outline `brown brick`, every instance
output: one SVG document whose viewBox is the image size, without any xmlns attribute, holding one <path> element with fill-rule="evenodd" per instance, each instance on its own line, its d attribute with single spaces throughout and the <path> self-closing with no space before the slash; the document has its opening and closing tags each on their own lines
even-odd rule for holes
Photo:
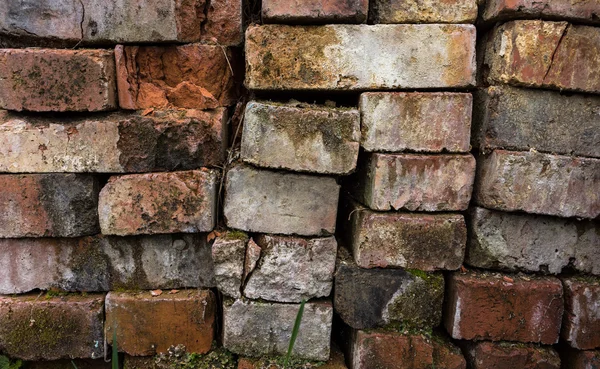
<svg viewBox="0 0 600 369">
<path fill-rule="evenodd" d="M 564 365 L 564 369 L 596 369 L 600 368 L 600 350 L 588 350 L 584 351 L 572 349 L 565 349 L 560 352 L 562 361 Z"/>
<path fill-rule="evenodd" d="M 185 290 L 172 294 L 164 293 L 159 296 L 152 296 L 149 291 L 134 293 L 122 293 L 110 292 L 106 298 L 106 333 L 107 341 L 112 344 L 113 333 L 116 328 L 118 350 L 134 356 L 146 356 L 158 353 L 165 353 L 170 346 L 184 345 L 189 353 L 205 353 L 210 350 L 215 333 L 216 303 L 214 294 L 209 290 Z"/>
<path fill-rule="evenodd" d="M 517 152 L 501 150 L 496 150 L 488 155 L 483 155 L 478 158 L 477 172 L 474 197 L 478 204 L 487 208 L 505 211 L 524 211 L 530 213 L 570 217 L 594 218 L 600 215 L 600 159 L 572 157 L 531 152 Z"/>
<path fill-rule="evenodd" d="M 600 348 L 600 279 L 591 277 L 572 277 L 563 279 L 565 304 L 565 313 L 563 319 L 563 325 L 561 333 L 562 339 L 566 341 L 574 348 L 581 350 Z"/>
<path fill-rule="evenodd" d="M 483 20 L 487 22 L 494 22 L 499 20 L 510 19 L 528 18 L 532 19 L 545 18 L 560 19 L 595 24 L 600 24 L 600 9 L 597 0 L 582 0 L 578 1 L 566 0 L 490 0 L 485 3 L 483 10 Z"/>
<path fill-rule="evenodd" d="M 203 111 L 197 110 L 155 111 L 150 115 L 116 113 L 100 117 L 75 117 L 66 122 L 63 117 L 37 117 L 0 110 L 0 172 L 101 172 L 108 173 L 162 171 L 195 169 L 205 166 L 217 166 L 223 163 L 227 146 L 227 116 L 224 107 L 213 110 Z"/>
<path fill-rule="evenodd" d="M 100 193 L 98 209 L 102 233 L 109 235 L 134 235 L 138 234 L 211 232 L 216 223 L 217 191 L 219 174 L 217 170 L 203 168 L 198 170 L 148 174 L 137 174 L 111 177 Z"/>
<path fill-rule="evenodd" d="M 354 201 L 347 199 L 340 211 L 339 220 L 344 228 L 343 234 L 346 236 L 355 260 L 360 267 L 365 268 L 399 267 L 417 269 L 428 271 L 441 270 L 456 270 L 462 265 L 464 257 L 467 238 L 467 231 L 464 218 L 462 214 L 422 214 L 394 212 L 378 212 L 370 210 Z"/>
<path fill-rule="evenodd" d="M 473 344 L 468 344 L 464 352 L 471 369 L 561 369 L 561 361 L 557 352 L 551 347 L 547 347 L 530 344 L 526 345 L 519 343 L 499 342 L 501 343 L 487 342 L 480 342 Z"/>
<path fill-rule="evenodd" d="M 406 151 L 429 152 L 468 152 L 471 122 L 472 102 L 472 95 L 466 93 L 430 92 L 425 93 L 417 92 L 413 93 L 397 92 L 388 93 L 382 92 L 370 92 L 361 94 L 360 99 L 361 125 L 362 134 L 361 145 L 366 151 L 380 151 L 395 152 Z"/>
<path fill-rule="evenodd" d="M 531 342 L 546 344 L 557 344 L 563 312 L 563 296 L 562 285 L 558 279 L 550 277 L 525 276 L 469 271 L 465 273 L 456 272 L 447 280 L 446 303 L 444 314 L 444 325 L 454 339 Z"/>
<path fill-rule="evenodd" d="M 476 0 L 447 0 L 442 2 L 434 0 L 371 0 L 371 8 L 370 21 L 376 24 L 379 23 L 474 23 L 477 17 L 478 8 Z"/>
<path fill-rule="evenodd" d="M 88 175 L 68 174 L 34 174 L 30 175 L 0 175 L 0 238 L 37 237 L 73 237 L 94 234 L 99 231 L 97 210 L 99 185 L 96 178 Z"/>
<path fill-rule="evenodd" d="M 470 201 L 475 173 L 475 158 L 471 155 L 439 155 L 370 153 L 360 158 L 356 174 L 345 182 L 354 197 L 373 210 L 387 211 L 392 209 L 397 210 L 422 211 L 449 211 L 466 210 Z"/>
<path fill-rule="evenodd" d="M 190 44 L 179 46 L 125 46 L 119 45 L 114 49 L 117 69 L 117 82 L 120 108 L 127 109 L 161 108 L 172 107 L 199 109 L 210 109 L 235 104 L 237 95 L 232 68 L 238 68 L 237 54 L 230 49 L 216 46 L 197 44 Z"/>
<path fill-rule="evenodd" d="M 295 0 L 262 0 L 262 20 L 266 23 L 283 23 L 287 24 L 298 23 L 365 23 L 368 11 L 368 0 L 306 0 L 299 2 Z"/>
<path fill-rule="evenodd" d="M 0 108 L 20 111 L 24 110 L 33 111 L 101 111 L 112 110 L 117 108 L 115 82 L 115 63 L 112 50 L 70 50 L 48 49 L 0 49 Z"/>
<path fill-rule="evenodd" d="M 57 297 L 45 297 L 38 294 L 31 294 L 14 297 L 0 296 L 0 351 L 9 356 L 26 360 L 55 360 L 63 358 L 100 358 L 103 354 L 103 311 L 104 295 L 96 295 L 82 296 L 72 295 Z"/>
<path fill-rule="evenodd" d="M 586 26 L 572 25 L 565 22 L 551 22 L 534 20 L 508 22 L 496 27 L 488 36 L 482 68 L 487 84 L 506 83 L 519 86 L 538 87 L 596 93 L 600 93 L 600 76 L 597 72 L 600 68 L 600 28 Z"/>
</svg>

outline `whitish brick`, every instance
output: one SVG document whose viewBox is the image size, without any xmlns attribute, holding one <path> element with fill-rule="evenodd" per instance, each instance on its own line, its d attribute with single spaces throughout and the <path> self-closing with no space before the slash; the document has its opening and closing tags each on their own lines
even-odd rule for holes
<svg viewBox="0 0 600 369">
<path fill-rule="evenodd" d="M 581 158 L 530 152 L 516 152 L 501 150 L 496 150 L 489 155 L 483 155 L 479 158 L 474 196 L 478 204 L 487 208 L 508 211 L 524 211 L 530 213 L 552 215 L 567 217 L 596 218 L 600 213 L 600 159 Z"/>
<path fill-rule="evenodd" d="M 268 171 L 255 169 L 249 166 L 237 165 L 228 171 L 225 183 L 225 195 L 224 214 L 228 227 L 253 232 L 295 234 L 307 236 L 331 234 L 335 232 L 335 225 L 337 210 L 339 187 L 334 178 Z"/>
<path fill-rule="evenodd" d="M 471 155 L 439 155 L 370 153 L 364 156 L 358 167 L 356 174 L 348 179 L 346 183 L 353 195 L 363 203 L 373 210 L 380 210 L 439 211 L 449 211 L 464 210 L 469 206 L 475 173 L 475 158 Z"/>
<path fill-rule="evenodd" d="M 474 85 L 475 63 L 475 27 L 471 25 L 331 25 L 315 27 L 297 27 L 278 25 L 252 26 L 246 30 L 246 60 L 247 64 L 246 85 L 249 89 L 266 90 L 350 90 L 418 88 L 465 87 Z"/>
<path fill-rule="evenodd" d="M 285 24 L 302 23 L 362 23 L 366 22 L 369 5 L 368 0 L 304 0 L 300 2 L 295 0 L 262 0 L 262 21 L 266 23 L 281 23 Z"/>
<path fill-rule="evenodd" d="M 564 19 L 579 22 L 591 23 L 596 24 L 600 23 L 600 9 L 597 0 L 583 0 L 577 1 L 565 0 L 490 0 L 485 3 L 482 15 L 484 21 L 489 22 L 493 22 L 498 20 L 524 18 L 537 19 L 541 18 Z"/>
<path fill-rule="evenodd" d="M 208 111 L 192 110 L 170 111 L 156 111 L 149 115 L 115 113 L 108 116 L 72 118 L 67 120 L 63 117 L 37 117 L 0 111 L 0 171 L 21 173 L 28 172 L 101 172 L 108 173 L 195 169 L 205 166 L 218 166 L 224 161 L 227 144 L 227 116 L 224 108 Z"/>
<path fill-rule="evenodd" d="M 477 0 L 447 0 L 442 2 L 434 0 L 371 0 L 371 5 L 370 22 L 376 23 L 474 23 L 478 13 Z"/>
<path fill-rule="evenodd" d="M 251 356 L 276 355 L 286 355 L 294 324 L 300 305 L 296 304 L 281 304 L 241 300 L 226 300 L 223 305 L 223 346 L 234 353 Z M 324 361 L 328 360 L 330 351 L 330 341 L 333 310 L 330 302 L 323 301 L 306 303 L 301 324 L 291 356 L 306 359 Z"/>
<path fill-rule="evenodd" d="M 355 169 L 359 150 L 360 128 L 359 112 L 355 109 L 325 107 L 290 103 L 285 105 L 272 103 L 250 102 L 246 107 L 241 146 L 241 157 L 244 161 L 258 166 L 311 172 L 337 174 L 346 174 Z"/>
<path fill-rule="evenodd" d="M 244 273 L 244 267 L 246 252 L 246 245 L 248 241 L 248 236 L 242 232 L 228 232 L 223 235 L 216 238 L 212 246 L 212 257 L 214 265 L 215 282 L 216 286 L 220 292 L 227 296 L 237 298 L 241 297 L 242 280 Z"/>
<path fill-rule="evenodd" d="M 406 151 L 429 152 L 469 152 L 469 146 L 472 106 L 472 95 L 465 93 L 440 93 L 368 92 L 360 96 L 361 129 L 362 133 L 361 146 L 367 151 L 378 151 L 397 152 Z"/>
<path fill-rule="evenodd" d="M 184 232 L 184 233 L 209 232 L 214 228 L 216 221 L 218 181 L 219 171 L 204 168 L 200 170 L 164 173 L 128 175 L 111 177 L 100 193 L 98 209 L 102 233 L 109 235 L 127 235 Z"/>
</svg>

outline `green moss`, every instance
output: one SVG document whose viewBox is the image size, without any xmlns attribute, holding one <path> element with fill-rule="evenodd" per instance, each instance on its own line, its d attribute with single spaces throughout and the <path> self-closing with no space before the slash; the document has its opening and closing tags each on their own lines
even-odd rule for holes
<svg viewBox="0 0 600 369">
<path fill-rule="evenodd" d="M 325 364 L 325 362 L 308 360 L 295 358 L 290 358 L 287 363 L 287 366 L 284 367 L 285 361 L 285 356 L 269 356 L 254 360 L 254 364 L 257 369 L 270 369 L 274 367 L 284 369 L 308 369 L 317 368 Z"/>
<path fill-rule="evenodd" d="M 216 349 L 213 343 L 213 348 L 209 353 L 203 354 L 191 353 L 186 353 L 184 346 L 170 347 L 167 354 L 160 354 L 154 357 L 154 369 L 233 369 L 237 368 L 237 359 L 233 353 L 221 347 Z M 137 369 L 134 367 L 128 367 L 125 369 Z"/>
<path fill-rule="evenodd" d="M 245 232 L 237 230 L 230 230 L 223 234 L 222 237 L 223 239 L 228 240 L 246 240 L 249 238 L 247 234 Z"/>
</svg>

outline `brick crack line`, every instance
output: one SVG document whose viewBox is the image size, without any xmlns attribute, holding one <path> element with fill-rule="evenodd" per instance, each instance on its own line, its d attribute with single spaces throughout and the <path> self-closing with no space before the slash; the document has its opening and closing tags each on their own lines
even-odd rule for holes
<svg viewBox="0 0 600 369">
<path fill-rule="evenodd" d="M 543 85 L 554 63 L 554 59 L 557 52 L 567 32 L 571 25 L 567 24 L 563 31 L 551 56 L 550 62 L 547 69 L 545 74 L 542 80 Z"/>
</svg>

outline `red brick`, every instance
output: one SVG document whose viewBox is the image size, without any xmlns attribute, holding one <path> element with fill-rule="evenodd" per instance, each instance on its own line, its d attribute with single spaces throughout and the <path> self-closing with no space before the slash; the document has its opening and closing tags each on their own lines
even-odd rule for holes
<svg viewBox="0 0 600 369">
<path fill-rule="evenodd" d="M 288 24 L 295 23 L 363 23 L 366 21 L 368 10 L 368 0 L 305 0 L 301 1 L 293 0 L 262 0 L 262 20 L 266 23 L 284 23 Z"/>
<path fill-rule="evenodd" d="M 116 328 L 118 350 L 134 356 L 147 356 L 166 352 L 170 346 L 184 345 L 189 353 L 205 353 L 210 350 L 215 333 L 216 303 L 214 294 L 208 290 L 184 290 L 174 294 L 169 294 L 165 291 L 161 296 L 152 296 L 149 291 L 134 293 L 122 293 L 110 292 L 106 298 L 106 335 L 108 342 L 112 344 L 113 333 Z"/>
<path fill-rule="evenodd" d="M 5 238 L 34 237 L 73 237 L 93 234 L 99 231 L 97 209 L 99 189 L 97 179 L 90 175 L 67 174 L 33 174 L 31 175 L 0 175 L 0 237 Z"/>
<path fill-rule="evenodd" d="M 0 296 L 0 352 L 12 357 L 27 360 L 55 360 L 63 358 L 100 358 L 103 354 L 103 309 L 104 295 L 92 295 L 86 296 L 70 295 L 58 297 L 47 297 L 36 294 L 14 297 Z"/>
<path fill-rule="evenodd" d="M 587 23 L 600 24 L 600 8 L 597 0 L 580 0 L 576 1 L 568 0 L 488 0 L 483 10 L 483 20 L 490 22 L 507 19 L 530 18 L 545 18 L 562 19 Z"/>
<path fill-rule="evenodd" d="M 600 347 L 600 279 L 592 277 L 573 277 L 563 279 L 565 304 L 565 311 L 561 335 L 562 339 L 566 341 L 574 348 L 581 350 L 595 349 Z"/>
<path fill-rule="evenodd" d="M 563 296 L 562 285 L 558 279 L 549 277 L 524 276 L 470 271 L 465 273 L 457 272 L 451 275 L 447 282 L 446 303 L 444 314 L 444 325 L 454 339 L 530 342 L 538 342 L 544 344 L 555 344 L 558 340 L 563 310 Z"/>
<path fill-rule="evenodd" d="M 354 197 L 373 210 L 387 211 L 392 209 L 397 210 L 422 211 L 449 211 L 466 210 L 470 201 L 475 173 L 475 158 L 471 155 L 440 155 L 371 153 L 363 156 L 359 162 L 357 172 L 346 183 Z"/>
<path fill-rule="evenodd" d="M 25 110 L 45 112 L 50 111 L 101 111 L 112 110 L 117 107 L 115 81 L 115 64 L 112 50 L 70 50 L 48 49 L 0 49 L 0 108 L 21 111 Z"/>
<path fill-rule="evenodd" d="M 563 369 L 596 369 L 600 368 L 600 350 L 596 350 L 582 351 L 573 349 L 561 351 L 561 355 L 562 361 L 564 365 Z"/>
<path fill-rule="evenodd" d="M 446 0 L 442 1 L 434 0 L 371 0 L 371 8 L 370 21 L 376 24 L 379 23 L 474 23 L 477 17 L 477 13 L 478 9 L 476 0 Z"/>
<path fill-rule="evenodd" d="M 241 44 L 243 40 L 242 20 L 242 0 L 220 0 L 218 1 L 205 1 L 208 7 L 206 10 L 206 17 L 203 22 L 201 30 L 201 39 L 205 42 L 215 42 L 220 45 L 231 46 L 235 46 Z"/>
<path fill-rule="evenodd" d="M 495 28 L 488 37 L 485 48 L 483 65 L 484 77 L 489 84 L 504 83 L 517 85 L 596 93 L 600 91 L 600 28 L 587 26 L 571 25 L 565 22 L 532 21 L 516 21 L 505 23 Z"/>
<path fill-rule="evenodd" d="M 115 50 L 115 55 L 117 70 L 117 83 L 120 107 L 124 109 L 136 109 L 173 107 L 197 109 L 208 109 L 235 104 L 237 96 L 236 87 L 232 72 L 238 68 L 237 55 L 231 49 L 218 46 L 195 44 L 178 46 L 126 46 L 118 45 Z"/>
<path fill-rule="evenodd" d="M 600 215 L 600 159 L 545 154 L 534 152 L 517 152 L 501 150 L 496 150 L 488 155 L 483 155 L 478 158 L 477 172 L 474 196 L 477 203 L 485 208 L 507 211 L 524 211 L 529 213 L 551 215 L 566 217 L 594 218 Z"/>
<path fill-rule="evenodd" d="M 500 342 L 501 343 L 487 342 L 481 342 L 473 344 L 468 344 L 464 352 L 471 369 L 561 369 L 561 361 L 556 351 L 551 347 L 546 347 L 534 345 L 526 345 L 518 343 Z"/>
<path fill-rule="evenodd" d="M 351 363 L 350 368 L 355 369 L 384 368 L 389 369 L 425 369 L 429 368 L 444 369 L 466 369 L 466 362 L 459 349 L 450 343 L 439 337 L 428 338 L 417 334 L 405 334 L 388 331 L 368 331 L 354 330 L 352 333 L 349 359 Z"/>
<path fill-rule="evenodd" d="M 219 173 L 215 170 L 202 168 L 201 170 L 146 174 L 137 174 L 111 177 L 100 193 L 98 209 L 102 233 L 109 235 L 134 235 L 138 234 L 211 232 L 215 225 L 216 219 L 217 192 Z"/>
</svg>

